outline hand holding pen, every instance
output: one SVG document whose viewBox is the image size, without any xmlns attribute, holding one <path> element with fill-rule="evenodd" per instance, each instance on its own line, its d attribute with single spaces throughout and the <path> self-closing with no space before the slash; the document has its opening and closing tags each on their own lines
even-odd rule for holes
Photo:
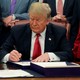
<svg viewBox="0 0 80 80">
<path fill-rule="evenodd" d="M 10 52 L 9 61 L 20 61 L 22 54 L 20 53 L 16 50 L 13 50 Z"/>
</svg>

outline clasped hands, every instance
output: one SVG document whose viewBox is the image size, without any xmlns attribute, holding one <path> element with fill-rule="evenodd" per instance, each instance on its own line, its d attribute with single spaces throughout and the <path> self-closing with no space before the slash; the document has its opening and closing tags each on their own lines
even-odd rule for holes
<svg viewBox="0 0 80 80">
<path fill-rule="evenodd" d="M 20 20 L 16 19 L 14 20 L 12 15 L 9 16 L 3 19 L 3 21 L 6 27 L 11 26 L 12 27 L 16 25 L 14 24 Z"/>
<path fill-rule="evenodd" d="M 23 55 L 16 50 L 12 50 L 10 53 L 9 57 L 9 61 L 14 61 L 12 62 L 20 61 L 22 56 Z M 33 60 L 31 61 L 34 62 L 48 62 L 49 60 L 49 55 L 46 53 L 45 53 L 41 55 L 40 56 Z M 27 56 L 27 55 L 26 54 L 26 56 Z"/>
<path fill-rule="evenodd" d="M 51 22 L 57 25 L 64 26 L 65 28 L 67 21 L 66 16 L 64 15 L 57 14 L 56 16 L 52 17 Z"/>
<path fill-rule="evenodd" d="M 71 28 L 70 22 L 69 24 L 65 15 L 60 15 L 59 12 L 56 16 L 52 17 L 51 22 L 52 23 L 56 25 L 62 26 L 62 27 L 66 28 L 67 31 L 66 34 L 67 39 L 69 40 L 70 30 L 70 26 Z"/>
</svg>

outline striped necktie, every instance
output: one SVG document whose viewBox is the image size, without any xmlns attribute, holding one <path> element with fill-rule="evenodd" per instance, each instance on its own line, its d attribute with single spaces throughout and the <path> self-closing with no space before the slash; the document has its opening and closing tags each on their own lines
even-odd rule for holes
<svg viewBox="0 0 80 80">
<path fill-rule="evenodd" d="M 10 13 L 13 14 L 14 13 L 15 3 L 16 5 L 16 0 L 12 0 L 11 2 Z"/>
</svg>

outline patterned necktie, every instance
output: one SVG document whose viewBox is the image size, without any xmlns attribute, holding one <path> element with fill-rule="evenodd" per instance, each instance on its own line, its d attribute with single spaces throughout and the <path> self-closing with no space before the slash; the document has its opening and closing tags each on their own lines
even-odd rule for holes
<svg viewBox="0 0 80 80">
<path fill-rule="evenodd" d="M 11 2 L 10 13 L 13 14 L 14 13 L 15 3 L 16 5 L 16 0 L 12 0 Z"/>
<path fill-rule="evenodd" d="M 36 34 L 36 37 L 34 45 L 33 53 L 32 60 L 36 58 L 41 55 L 41 48 L 39 40 L 40 34 Z"/>
<path fill-rule="evenodd" d="M 57 13 L 58 13 L 62 15 L 63 13 L 63 4 L 62 0 L 58 0 L 57 9 Z"/>
</svg>

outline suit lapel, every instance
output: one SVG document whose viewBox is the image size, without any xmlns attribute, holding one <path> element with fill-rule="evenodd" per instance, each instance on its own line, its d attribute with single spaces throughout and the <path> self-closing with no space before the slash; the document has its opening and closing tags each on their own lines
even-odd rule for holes
<svg viewBox="0 0 80 80">
<path fill-rule="evenodd" d="M 7 12 L 11 13 L 10 12 L 10 10 L 11 0 L 5 0 L 4 3 L 6 10 L 9 10 Z"/>
<path fill-rule="evenodd" d="M 51 31 L 50 27 L 51 26 L 47 27 L 46 33 L 45 44 L 45 48 L 44 52 L 48 52 L 53 50 L 53 47 L 51 46 L 54 46 L 54 36 Z"/>
<path fill-rule="evenodd" d="M 64 4 L 63 13 L 64 15 L 66 8 L 67 8 L 69 4 L 69 0 L 65 0 Z"/>
<path fill-rule="evenodd" d="M 50 0 L 50 1 L 48 0 L 47 2 L 50 4 L 52 11 L 52 15 L 56 14 L 56 1 L 55 0 Z M 48 1 L 49 1 L 49 2 Z"/>
<path fill-rule="evenodd" d="M 53 1 L 54 8 L 53 8 L 56 13 L 56 1 L 54 0 Z"/>
<path fill-rule="evenodd" d="M 27 28 L 29 29 L 25 31 L 24 40 L 23 47 L 24 45 L 24 50 L 26 54 L 30 57 L 30 53 L 31 45 L 31 32 L 30 28 Z M 30 27 L 28 26 L 30 25 L 26 26 L 27 27 Z M 28 53 L 26 53 L 26 52 L 27 52 Z"/>
</svg>

